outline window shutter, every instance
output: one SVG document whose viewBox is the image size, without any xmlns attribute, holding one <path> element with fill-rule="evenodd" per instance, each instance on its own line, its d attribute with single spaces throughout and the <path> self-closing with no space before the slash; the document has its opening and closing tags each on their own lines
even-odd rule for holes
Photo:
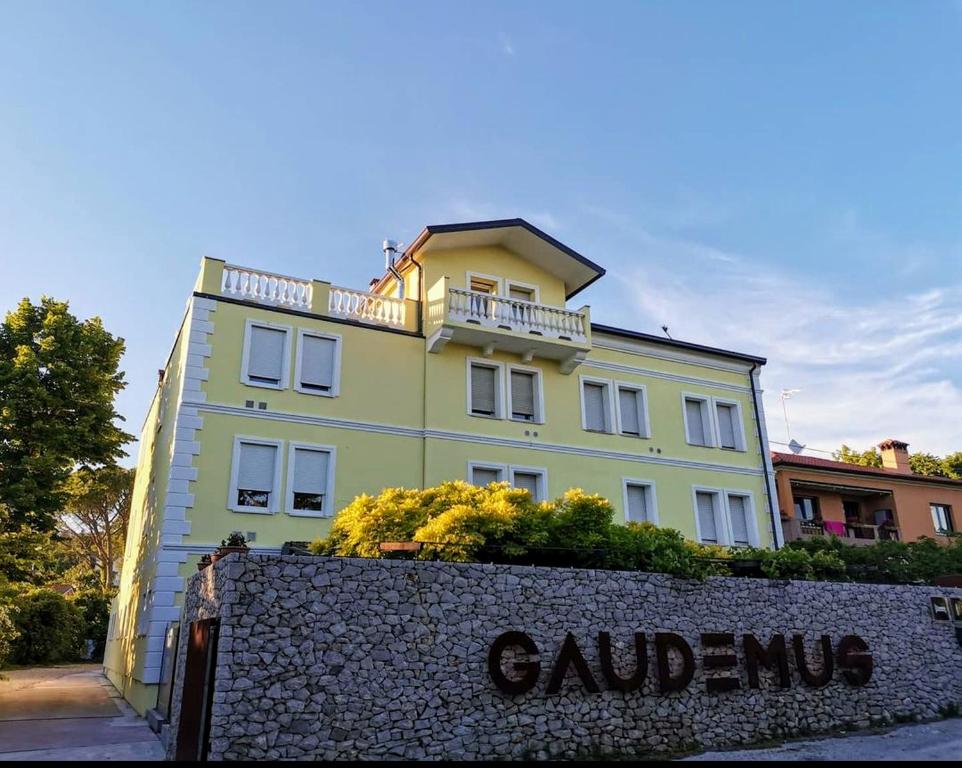
<svg viewBox="0 0 962 768">
<path fill-rule="evenodd" d="M 528 490 L 534 500 L 539 500 L 538 487 L 539 475 L 534 473 L 524 472 L 515 472 L 513 486 L 518 489 Z"/>
<path fill-rule="evenodd" d="M 717 415 L 719 427 L 719 437 L 721 447 L 733 449 L 737 447 L 735 436 L 735 407 L 730 405 L 721 404 L 717 404 Z"/>
<path fill-rule="evenodd" d="M 698 445 L 707 445 L 704 420 L 703 415 L 703 405 L 702 401 L 686 399 L 685 403 L 687 419 L 688 434 L 688 438 L 691 443 Z"/>
<path fill-rule="evenodd" d="M 733 539 L 733 544 L 747 546 L 750 544 L 749 535 L 748 516 L 748 506 L 744 497 L 732 495 L 728 497 Z"/>
<path fill-rule="evenodd" d="M 322 494 L 326 493 L 328 476 L 329 452 L 309 449 L 295 448 L 294 455 L 293 486 L 293 493 Z"/>
<path fill-rule="evenodd" d="M 301 372 L 300 384 L 305 387 L 329 391 L 334 387 L 334 370 L 336 347 L 336 341 L 332 339 L 305 335 L 302 339 L 300 368 Z"/>
<path fill-rule="evenodd" d="M 248 357 L 248 375 L 250 378 L 280 383 L 283 375 L 284 350 L 286 339 L 286 331 L 251 325 L 250 346 Z"/>
<path fill-rule="evenodd" d="M 717 543 L 718 541 L 715 514 L 714 499 L 714 495 L 710 493 L 696 492 L 697 506 L 697 510 L 701 536 L 701 541 L 711 543 Z"/>
<path fill-rule="evenodd" d="M 499 471 L 491 468 L 475 467 L 472 470 L 472 483 L 476 486 L 486 486 L 492 483 L 499 481 Z"/>
<path fill-rule="evenodd" d="M 273 491 L 275 463 L 277 450 L 277 446 L 248 443 L 242 443 L 240 453 L 237 484 L 238 489 L 253 491 L 269 492 Z"/>
<path fill-rule="evenodd" d="M 529 421 L 535 421 L 535 374 L 519 371 L 511 371 L 511 400 L 512 418 L 518 418 Z"/>
<path fill-rule="evenodd" d="M 485 366 L 471 365 L 471 412 L 493 416 L 497 414 L 496 404 L 496 381 L 497 369 Z"/>
<path fill-rule="evenodd" d="M 640 522 L 644 522 L 649 520 L 647 505 L 647 487 L 640 485 L 627 485 L 627 501 L 628 505 L 627 516 L 628 521 Z"/>
<path fill-rule="evenodd" d="M 621 432 L 633 435 L 641 435 L 639 408 L 639 392 L 634 390 L 626 389 L 619 389 L 619 404 L 621 423 Z"/>
<path fill-rule="evenodd" d="M 513 285 L 509 287 L 509 298 L 524 301 L 533 301 L 533 290 L 521 288 Z"/>
<path fill-rule="evenodd" d="M 604 386 L 599 384 L 584 382 L 583 393 L 586 426 L 588 430 L 607 431 L 608 427 L 606 415 Z"/>
</svg>

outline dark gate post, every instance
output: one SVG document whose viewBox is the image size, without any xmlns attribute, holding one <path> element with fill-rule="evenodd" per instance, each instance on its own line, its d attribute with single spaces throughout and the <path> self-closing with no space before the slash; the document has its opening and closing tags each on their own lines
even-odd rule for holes
<svg viewBox="0 0 962 768">
<path fill-rule="evenodd" d="M 218 625 L 219 619 L 207 619 L 191 623 L 188 628 L 187 647 L 175 756 L 177 761 L 206 761 L 209 747 L 210 718 L 215 678 Z"/>
</svg>

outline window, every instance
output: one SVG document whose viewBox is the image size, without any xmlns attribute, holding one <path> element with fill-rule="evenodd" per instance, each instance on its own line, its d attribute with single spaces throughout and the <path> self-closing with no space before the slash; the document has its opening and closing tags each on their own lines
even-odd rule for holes
<svg viewBox="0 0 962 768">
<path fill-rule="evenodd" d="M 719 515 L 719 496 L 718 492 L 697 491 L 695 495 L 696 499 L 697 526 L 698 540 L 704 543 L 720 544 L 718 519 Z"/>
<path fill-rule="evenodd" d="M 737 546 L 758 546 L 758 534 L 755 518 L 753 497 L 750 491 L 695 487 L 694 494 L 697 539 L 704 543 Z"/>
<path fill-rule="evenodd" d="M 534 289 L 513 284 L 509 284 L 508 293 L 508 297 L 512 299 L 533 302 L 535 301 L 535 296 Z"/>
<path fill-rule="evenodd" d="M 623 479 L 624 491 L 624 505 L 626 522 L 646 522 L 657 524 L 658 520 L 657 514 L 654 484 L 648 481 L 629 479 Z"/>
<path fill-rule="evenodd" d="M 610 399 L 611 382 L 581 377 L 582 393 L 582 414 L 583 428 L 588 431 L 603 432 L 612 432 L 612 409 Z"/>
<path fill-rule="evenodd" d="M 951 514 L 951 509 L 948 505 L 932 503 L 930 509 L 932 515 L 933 523 L 936 533 L 946 535 L 954 531 Z"/>
<path fill-rule="evenodd" d="M 502 418 L 501 399 L 501 365 L 468 360 L 468 394 L 469 402 L 468 411 L 471 415 L 495 418 Z"/>
<path fill-rule="evenodd" d="M 621 384 L 617 384 L 617 402 L 618 430 L 621 434 L 638 437 L 650 437 L 650 430 L 648 424 L 646 398 L 646 392 L 644 387 Z"/>
<path fill-rule="evenodd" d="M 502 465 L 477 463 L 471 462 L 468 466 L 468 482 L 473 485 L 483 487 L 496 482 L 501 482 L 504 478 L 506 468 Z"/>
<path fill-rule="evenodd" d="M 727 497 L 729 518 L 731 527 L 731 543 L 735 546 L 750 546 L 752 541 L 750 533 L 751 526 L 750 513 L 750 499 L 743 495 L 729 493 Z"/>
<path fill-rule="evenodd" d="M 686 437 L 689 444 L 709 447 L 713 445 L 711 424 L 709 413 L 709 402 L 708 398 L 686 395 L 683 398 Z"/>
<path fill-rule="evenodd" d="M 513 488 L 527 490 L 535 501 L 543 501 L 547 495 L 547 473 L 545 469 L 538 469 L 523 467 L 510 467 L 510 481 Z"/>
<path fill-rule="evenodd" d="M 509 400 L 508 411 L 512 420 L 543 423 L 543 404 L 541 373 L 536 369 L 528 369 L 511 366 L 508 368 L 510 384 L 508 391 Z"/>
<path fill-rule="evenodd" d="M 333 512 L 334 448 L 330 446 L 322 446 L 298 443 L 292 443 L 289 448 L 287 506 L 287 513 L 298 516 L 330 516 Z"/>
<path fill-rule="evenodd" d="M 298 344 L 295 375 L 295 389 L 300 392 L 331 397 L 338 395 L 339 387 L 340 359 L 341 338 L 336 335 L 322 334 L 301 330 L 298 334 Z"/>
<path fill-rule="evenodd" d="M 715 403 L 716 413 L 718 425 L 719 445 L 721 448 L 736 449 L 737 445 L 736 440 L 736 416 L 737 410 L 735 406 L 731 404 Z"/>
<path fill-rule="evenodd" d="M 814 521 L 820 518 L 820 516 L 817 497 L 794 497 L 794 513 L 795 519 L 803 521 Z"/>
<path fill-rule="evenodd" d="M 235 438 L 233 454 L 231 483 L 228 507 L 234 511 L 245 512 L 271 513 L 277 510 L 276 496 L 280 483 L 279 451 L 282 444 L 280 441 L 261 440 L 256 438 Z"/>
<path fill-rule="evenodd" d="M 287 386 L 290 352 L 290 327 L 278 326 L 248 320 L 246 326 L 241 379 L 244 384 L 279 389 L 283 389 Z"/>
<path fill-rule="evenodd" d="M 501 291 L 501 279 L 491 276 L 474 274 L 469 272 L 466 276 L 466 283 L 468 290 L 475 294 L 483 294 L 470 297 L 470 315 L 474 318 L 494 318 L 496 304 L 489 296 L 497 296 Z"/>
</svg>

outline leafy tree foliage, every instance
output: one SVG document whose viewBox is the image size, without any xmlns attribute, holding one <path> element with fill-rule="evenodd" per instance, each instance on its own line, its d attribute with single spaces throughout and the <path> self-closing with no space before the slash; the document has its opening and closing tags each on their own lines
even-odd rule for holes
<svg viewBox="0 0 962 768">
<path fill-rule="evenodd" d="M 47 664 L 73 660 L 82 656 L 85 625 L 81 611 L 60 594 L 51 590 L 39 589 L 20 596 L 13 617 L 18 637 L 13 644 L 12 660 L 19 664 Z"/>
<path fill-rule="evenodd" d="M 118 370 L 125 343 L 105 330 L 99 318 L 81 321 L 69 312 L 67 303 L 44 297 L 37 306 L 25 298 L 0 326 L 0 503 L 8 509 L 4 527 L 16 530 L 24 523 L 38 530 L 52 530 L 65 497 L 63 485 L 75 465 L 93 466 L 112 463 L 123 454 L 122 446 L 132 438 L 114 424 L 121 418 L 112 405 L 115 396 L 125 385 L 123 373 Z"/>
<path fill-rule="evenodd" d="M 17 530 L 0 531 L 0 584 L 8 583 L 38 586 L 63 580 L 73 583 L 73 579 L 67 579 L 66 575 L 79 564 L 78 557 L 66 542 L 56 533 L 39 532 L 24 526 Z"/>
<path fill-rule="evenodd" d="M 914 474 L 928 476 L 951 477 L 942 459 L 930 453 L 912 453 L 909 458 L 909 464 L 911 469 Z"/>
<path fill-rule="evenodd" d="M 962 451 L 956 451 L 945 456 L 942 460 L 943 466 L 948 476 L 954 479 L 962 479 Z"/>
<path fill-rule="evenodd" d="M 882 457 L 878 450 L 874 447 L 860 452 L 852 449 L 844 443 L 839 449 L 832 454 L 834 460 L 861 466 L 880 468 L 882 467 Z"/>
</svg>

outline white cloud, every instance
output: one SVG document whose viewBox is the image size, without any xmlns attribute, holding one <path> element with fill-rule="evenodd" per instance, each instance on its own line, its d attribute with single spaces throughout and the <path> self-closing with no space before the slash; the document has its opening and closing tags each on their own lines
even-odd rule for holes
<svg viewBox="0 0 962 768">
<path fill-rule="evenodd" d="M 499 36 L 499 40 L 503 54 L 509 57 L 515 57 L 515 49 L 513 44 L 506 34 L 502 33 Z"/>
</svg>

